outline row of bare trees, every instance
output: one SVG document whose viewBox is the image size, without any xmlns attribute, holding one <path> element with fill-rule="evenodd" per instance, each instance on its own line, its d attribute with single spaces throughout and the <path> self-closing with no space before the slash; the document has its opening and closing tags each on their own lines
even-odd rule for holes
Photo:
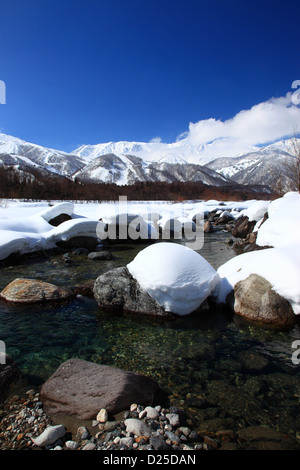
<svg viewBox="0 0 300 470">
<path fill-rule="evenodd" d="M 176 182 L 172 183 L 158 182 L 154 183 L 148 182 L 138 182 L 134 185 L 120 186 L 114 184 L 96 183 L 82 183 L 55 175 L 44 175 L 37 172 L 32 172 L 26 176 L 17 172 L 12 168 L 8 168 L 0 167 L 0 198 L 4 199 L 8 198 L 38 200 L 88 200 L 93 201 L 114 200 L 118 200 L 120 196 L 127 196 L 128 200 L 158 200 L 179 201 L 195 199 L 210 200 L 208 199 L 231 200 L 245 200 L 251 198 L 257 198 L 264 199 L 270 197 L 270 193 L 265 193 L 261 188 L 253 187 L 239 186 L 235 184 L 223 187 L 215 186 L 207 186 L 200 182 Z"/>
</svg>

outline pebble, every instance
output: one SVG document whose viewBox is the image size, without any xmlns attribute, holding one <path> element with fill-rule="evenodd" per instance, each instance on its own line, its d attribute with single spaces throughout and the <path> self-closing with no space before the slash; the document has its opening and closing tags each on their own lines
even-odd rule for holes
<svg viewBox="0 0 300 470">
<path fill-rule="evenodd" d="M 93 437 L 86 426 L 79 426 L 72 436 L 63 425 L 54 425 L 43 410 L 42 403 L 39 399 L 39 394 L 32 389 L 27 391 L 26 398 L 16 397 L 5 400 L 1 407 L 0 436 L 0 450 L 19 450 L 31 448 L 46 450 L 167 450 L 212 450 L 221 444 L 221 437 L 210 440 L 200 435 L 195 431 L 184 425 L 185 421 L 179 426 L 181 419 L 182 411 L 176 407 L 165 409 L 160 406 L 153 407 L 149 406 L 145 407 L 139 404 L 133 404 L 122 414 L 123 418 L 111 421 L 107 420 L 102 423 L 98 421 L 99 416 L 90 423 L 98 426 L 98 433 Z M 105 411 L 100 410 L 102 420 L 106 417 Z"/>
<path fill-rule="evenodd" d="M 180 423 L 180 418 L 178 414 L 174 413 L 167 413 L 166 416 L 169 422 L 172 427 L 178 427 Z"/>
<path fill-rule="evenodd" d="M 44 447 L 48 445 L 52 444 L 65 435 L 66 431 L 66 429 L 61 425 L 57 425 L 53 426 L 48 426 L 38 437 L 34 438 L 32 438 L 33 443 L 39 447 Z"/>
<path fill-rule="evenodd" d="M 108 414 L 106 410 L 107 409 L 101 409 L 98 414 L 96 418 L 97 421 L 101 423 L 105 423 L 108 419 Z"/>
</svg>

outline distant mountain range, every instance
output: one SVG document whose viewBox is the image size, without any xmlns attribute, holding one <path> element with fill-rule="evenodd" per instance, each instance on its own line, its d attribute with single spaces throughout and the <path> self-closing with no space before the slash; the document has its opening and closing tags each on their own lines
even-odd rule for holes
<svg viewBox="0 0 300 470">
<path fill-rule="evenodd" d="M 261 148 L 250 148 L 248 153 L 232 157 L 225 156 L 220 158 L 207 157 L 207 146 L 199 145 L 192 146 L 184 140 L 171 144 L 163 144 L 159 142 L 111 142 L 103 144 L 82 146 L 69 153 L 44 147 L 4 134 L 0 134 L 0 166 L 7 168 L 13 168 L 26 178 L 36 178 L 39 173 L 46 175 L 58 175 L 84 182 L 114 183 L 118 185 L 130 185 L 136 182 L 154 182 L 161 181 L 169 183 L 178 181 L 183 182 L 201 182 L 207 185 L 222 186 L 237 184 L 241 185 L 264 186 L 266 191 L 275 188 L 280 179 L 282 188 L 291 189 L 293 176 L 288 162 L 295 158 L 291 155 L 290 140 L 283 140 Z M 208 147 L 213 154 L 213 142 Z"/>
</svg>

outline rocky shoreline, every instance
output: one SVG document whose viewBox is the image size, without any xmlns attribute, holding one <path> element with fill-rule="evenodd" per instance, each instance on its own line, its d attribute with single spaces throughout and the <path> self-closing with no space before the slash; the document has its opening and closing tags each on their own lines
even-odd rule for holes
<svg viewBox="0 0 300 470">
<path fill-rule="evenodd" d="M 292 439 L 265 426 L 252 426 L 236 431 L 221 428 L 217 431 L 206 431 L 197 432 L 189 427 L 189 420 L 184 411 L 176 406 L 172 406 L 167 409 L 159 405 L 154 407 L 150 406 L 145 407 L 137 404 L 132 404 L 129 409 L 115 416 L 109 416 L 105 410 L 100 410 L 96 420 L 91 421 L 90 428 L 86 426 L 79 426 L 73 434 L 62 425 L 53 424 L 51 420 L 44 411 L 38 390 L 29 389 L 23 397 L 13 395 L 2 403 L 0 410 L 0 450 L 67 450 L 78 451 L 82 450 L 131 451 L 139 450 L 154 451 L 167 451 L 244 450 L 300 450 L 300 445 Z"/>
<path fill-rule="evenodd" d="M 133 403 L 128 410 L 113 417 L 109 416 L 104 409 L 100 411 L 96 419 L 91 422 L 91 427 L 79 426 L 73 436 L 63 425 L 53 425 L 51 420 L 44 411 L 39 392 L 33 389 L 28 389 L 24 398 L 16 395 L 6 399 L 3 403 L 0 412 L 1 421 L 0 428 L 0 450 L 209 450 L 219 447 L 218 443 L 207 436 L 201 436 L 183 424 L 186 420 L 183 410 L 176 407 L 164 408 L 160 406 L 152 407 L 146 407 Z"/>
</svg>

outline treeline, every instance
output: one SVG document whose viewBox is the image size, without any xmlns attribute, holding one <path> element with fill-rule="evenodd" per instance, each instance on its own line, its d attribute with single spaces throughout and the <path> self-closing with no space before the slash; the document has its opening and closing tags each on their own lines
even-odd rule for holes
<svg viewBox="0 0 300 470">
<path fill-rule="evenodd" d="M 159 182 L 138 182 L 133 185 L 123 186 L 119 186 L 115 184 L 95 183 L 83 183 L 56 175 L 47 173 L 46 175 L 41 174 L 31 169 L 31 173 L 20 173 L 11 168 L 6 169 L 2 167 L 0 169 L 0 198 L 8 198 L 38 200 L 91 200 L 95 201 L 112 200 L 118 200 L 120 196 L 127 196 L 127 200 L 161 200 L 178 201 L 200 199 L 207 200 L 211 199 L 222 200 L 233 200 L 237 201 L 251 199 L 268 199 L 274 195 L 265 192 L 263 187 L 240 186 L 236 185 L 220 187 L 218 186 L 208 186 L 200 182 L 175 182 L 171 183 Z"/>
</svg>

